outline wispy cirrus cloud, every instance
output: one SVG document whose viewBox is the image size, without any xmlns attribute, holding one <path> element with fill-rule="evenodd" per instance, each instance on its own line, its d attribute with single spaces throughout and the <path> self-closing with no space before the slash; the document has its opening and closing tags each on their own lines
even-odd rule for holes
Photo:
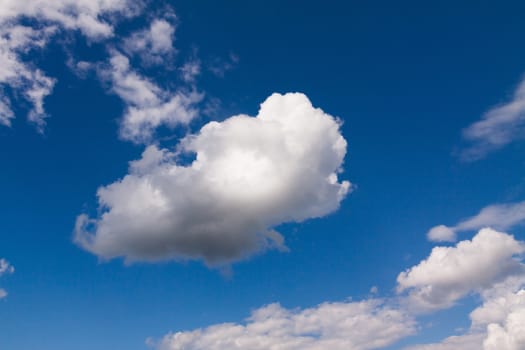
<svg viewBox="0 0 525 350">
<path fill-rule="evenodd" d="M 120 0 L 31 0 L 24 1 L 7 0 L 0 5 L 0 124 L 10 126 L 15 116 L 12 96 L 5 92 L 10 89 L 17 95 L 21 96 L 32 105 L 27 115 L 29 121 L 35 124 L 39 131 L 43 131 L 47 114 L 44 107 L 44 100 L 52 91 L 56 82 L 54 78 L 50 77 L 26 57 L 31 51 L 44 49 L 49 41 L 62 31 L 79 31 L 89 40 L 100 40 L 113 36 L 114 32 L 114 19 L 121 17 L 126 17 L 135 14 L 141 5 L 141 1 L 135 2 Z"/>
<path fill-rule="evenodd" d="M 0 278 L 4 275 L 10 274 L 14 273 L 15 269 L 8 261 L 2 258 L 1 260 L 0 258 Z M 9 294 L 4 289 L 0 288 L 0 299 L 6 298 L 5 297 Z"/>
<path fill-rule="evenodd" d="M 169 67 L 174 59 L 176 52 L 174 45 L 175 26 L 167 20 L 163 18 L 156 18 L 151 23 L 149 28 L 132 33 L 129 37 L 125 38 L 123 46 L 124 51 L 130 55 L 139 55 L 144 65 L 157 65 L 161 64 L 165 67 Z"/>
<path fill-rule="evenodd" d="M 485 227 L 492 227 L 496 229 L 505 231 L 518 225 L 525 223 L 525 201 L 521 202 L 496 204 L 490 205 L 484 208 L 476 215 L 462 220 L 454 226 L 439 225 L 434 227 L 428 231 L 427 236 L 429 240 L 438 242 L 443 241 L 452 242 L 456 240 L 457 233 L 465 231 L 473 231 Z"/>
<path fill-rule="evenodd" d="M 120 97 L 125 103 L 125 110 L 120 125 L 120 135 L 123 139 L 132 141 L 136 143 L 151 143 L 154 139 L 155 130 L 162 125 L 172 128 L 178 125 L 185 125 L 198 115 L 198 103 L 202 101 L 204 95 L 190 88 L 180 88 L 173 91 L 163 88 L 153 81 L 135 70 L 131 67 L 129 58 L 113 48 L 110 55 L 109 64 L 102 67 L 99 72 L 103 80 L 108 81 L 111 87 L 111 91 Z"/>
<path fill-rule="evenodd" d="M 460 152 L 461 159 L 468 161 L 473 161 L 481 159 L 491 152 L 495 151 L 517 140 L 522 140 L 525 136 L 525 81 L 522 81 L 516 89 L 512 98 L 507 102 L 493 108 L 486 112 L 479 121 L 474 123 L 463 130 L 463 137 L 470 145 Z"/>
</svg>

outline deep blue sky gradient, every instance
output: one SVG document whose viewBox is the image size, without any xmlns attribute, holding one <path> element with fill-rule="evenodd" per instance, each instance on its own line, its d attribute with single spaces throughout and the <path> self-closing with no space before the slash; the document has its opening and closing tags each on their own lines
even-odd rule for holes
<svg viewBox="0 0 525 350">
<path fill-rule="evenodd" d="M 219 120 L 238 113 L 256 114 L 259 104 L 273 92 L 303 91 L 316 106 L 344 120 L 342 131 L 349 144 L 343 177 L 358 186 L 336 213 L 321 219 L 281 226 L 291 252 L 269 252 L 234 265 L 231 278 L 195 262 L 125 265 L 119 260 L 103 262 L 71 243 L 75 218 L 80 212 L 96 210 L 95 189 L 125 175 L 129 161 L 138 158 L 143 148 L 118 139 L 117 132 L 123 105 L 117 97 L 107 94 L 94 74 L 79 80 L 65 65 L 66 56 L 58 44 L 35 57 L 50 75 L 59 78 L 53 95 L 46 99 L 46 108 L 51 116 L 44 136 L 37 133 L 24 119 L 25 108 L 18 106 L 13 128 L 0 127 L 0 254 L 16 266 L 16 274 L 0 279 L 0 285 L 11 293 L 0 304 L 0 349 L 80 350 L 144 349 L 147 336 L 160 337 L 169 331 L 186 330 L 226 321 L 238 322 L 249 315 L 250 310 L 278 300 L 286 307 L 310 307 L 322 302 L 367 297 L 372 286 L 378 286 L 382 296 L 392 295 L 397 274 L 427 256 L 433 245 L 426 241 L 425 232 L 435 224 L 452 224 L 491 203 L 525 200 L 523 143 L 514 144 L 476 163 L 461 163 L 452 153 L 462 145 L 461 130 L 479 118 L 485 110 L 508 99 L 525 71 L 524 28 L 525 6 L 524 2 L 452 1 L 429 2 L 413 1 L 238 1 L 224 2 L 186 0 L 173 2 L 179 21 L 175 44 L 182 57 L 196 47 L 204 64 L 226 59 L 233 52 L 240 60 L 222 79 L 205 72 L 198 87 L 222 103 L 211 117 Z M 465 311 L 471 300 L 454 309 L 439 313 L 436 324 L 401 344 L 438 340 L 469 323 Z M 76 44 L 85 57 L 97 57 L 103 48 L 80 42 Z M 158 79 L 169 81 L 175 73 L 157 71 Z M 204 115 L 192 124 L 193 131 L 211 118 Z M 523 230 L 515 230 L 517 237 L 524 239 Z M 144 17 L 133 25 L 146 25 Z"/>
</svg>

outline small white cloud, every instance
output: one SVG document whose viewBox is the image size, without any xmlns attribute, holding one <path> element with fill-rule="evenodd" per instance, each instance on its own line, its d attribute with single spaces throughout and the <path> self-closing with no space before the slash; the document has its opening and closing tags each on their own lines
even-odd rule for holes
<svg viewBox="0 0 525 350">
<path fill-rule="evenodd" d="M 102 213 L 97 219 L 90 219 L 84 214 L 77 219 L 76 241 L 84 248 L 103 258 L 125 257 L 128 261 L 170 259 L 202 259 L 211 264 L 230 262 L 272 247 L 284 249 L 283 237 L 272 229 L 285 222 L 297 222 L 326 215 L 336 210 L 351 187 L 347 181 L 339 182 L 337 176 L 341 168 L 346 151 L 346 142 L 340 133 L 337 119 L 313 107 L 305 95 L 296 93 L 283 95 L 274 94 L 263 103 L 257 116 L 238 115 L 221 122 L 211 122 L 204 126 L 198 134 L 186 137 L 180 144 L 177 152 L 196 153 L 196 159 L 189 166 L 178 165 L 176 153 L 152 146 L 147 148 L 141 160 L 131 163 L 130 173 L 121 180 L 97 190 Z"/>
<path fill-rule="evenodd" d="M 439 242 L 455 242 L 456 240 L 456 233 L 450 228 L 444 225 L 440 225 L 433 228 L 427 233 L 427 237 L 430 241 Z"/>
<path fill-rule="evenodd" d="M 201 72 L 201 62 L 197 58 L 193 58 L 185 63 L 180 69 L 181 74 L 184 81 L 188 83 L 194 83 L 197 77 Z"/>
<path fill-rule="evenodd" d="M 514 257 L 525 252 L 525 243 L 516 240 L 513 236 L 490 229 L 482 229 L 473 239 L 460 242 L 454 247 L 435 247 L 428 258 L 422 261 L 417 265 L 401 273 L 397 278 L 398 286 L 398 292 L 409 291 L 409 296 L 407 300 L 409 306 L 417 310 L 428 311 L 450 307 L 456 301 L 472 292 L 479 292 L 507 279 L 514 276 L 523 274 L 525 270 L 523 264 Z"/>
<path fill-rule="evenodd" d="M 155 19 L 148 29 L 142 30 L 134 33 L 124 41 L 124 50 L 129 54 L 137 54 L 142 60 L 144 64 L 149 65 L 159 64 L 170 65 L 171 61 L 176 52 L 173 44 L 175 29 L 173 25 L 164 19 Z"/>
<path fill-rule="evenodd" d="M 193 91 L 186 91 L 180 90 L 173 92 L 165 90 L 145 77 L 139 74 L 130 67 L 129 59 L 113 49 L 109 66 L 100 71 L 103 78 L 111 82 L 113 91 L 126 103 L 126 109 L 121 122 L 120 136 L 124 139 L 139 143 L 150 143 L 156 129 L 162 125 L 171 128 L 189 123 L 198 113 L 196 106 L 203 98 L 203 94 Z"/>
<path fill-rule="evenodd" d="M 10 274 L 14 273 L 15 269 L 14 268 L 8 261 L 4 259 L 0 259 L 0 278 L 4 275 Z M 0 299 L 1 299 L 5 298 L 8 294 L 4 289 L 0 288 Z"/>
<path fill-rule="evenodd" d="M 478 230 L 484 227 L 492 227 L 498 230 L 505 231 L 513 227 L 525 223 L 525 201 L 522 202 L 490 205 L 484 208 L 476 215 L 466 219 L 462 220 L 454 226 L 450 227 L 442 225 L 437 226 L 431 229 L 427 234 L 429 240 L 438 242 L 443 241 L 451 242 L 456 240 L 456 234 L 460 232 L 467 231 Z"/>
<path fill-rule="evenodd" d="M 254 311 L 245 324 L 226 323 L 214 325 L 204 329 L 176 333 L 165 336 L 158 346 L 159 350 L 191 349 L 196 350 L 260 350 L 275 349 L 298 350 L 366 350 L 383 348 L 402 338 L 415 333 L 415 321 L 401 310 L 386 306 L 379 298 L 358 302 L 324 303 L 316 307 L 302 310 L 288 310 L 277 304 L 272 304 Z"/>
<path fill-rule="evenodd" d="M 467 127 L 463 132 L 464 139 L 471 143 L 470 147 L 464 149 L 461 153 L 462 160 L 471 161 L 481 159 L 491 152 L 499 149 L 514 141 L 525 138 L 525 81 L 522 81 L 516 90 L 512 99 L 508 102 L 491 109 L 483 115 L 482 119 Z"/>
</svg>

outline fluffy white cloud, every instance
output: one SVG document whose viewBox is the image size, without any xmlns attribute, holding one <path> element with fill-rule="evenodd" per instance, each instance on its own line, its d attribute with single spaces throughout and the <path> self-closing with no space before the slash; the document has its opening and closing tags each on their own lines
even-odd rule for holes
<svg viewBox="0 0 525 350">
<path fill-rule="evenodd" d="M 124 0 L 0 0 L 0 123 L 9 127 L 15 115 L 11 107 L 12 103 L 4 93 L 5 87 L 14 90 L 33 105 L 27 116 L 30 121 L 36 124 L 39 130 L 43 130 L 46 114 L 44 107 L 44 100 L 53 90 L 55 80 L 49 77 L 32 63 L 24 60 L 22 56 L 30 51 L 44 47 L 49 40 L 62 29 L 69 30 L 78 30 L 91 40 L 96 40 L 113 35 L 113 24 L 107 19 L 109 14 L 131 15 L 141 2 L 132 2 Z M 32 24 L 26 21 L 21 24 L 21 19 L 30 19 Z"/>
<path fill-rule="evenodd" d="M 455 242 L 457 238 L 455 230 L 447 226 L 443 225 L 438 225 L 429 230 L 427 234 L 427 238 L 431 241 L 438 242 Z"/>
<path fill-rule="evenodd" d="M 434 248 L 429 257 L 416 266 L 400 274 L 398 278 L 398 292 L 409 291 L 392 299 L 371 298 L 360 302 L 325 303 L 311 309 L 299 310 L 287 310 L 275 304 L 256 310 L 245 323 L 227 323 L 214 325 L 206 328 L 167 334 L 156 346 L 160 350 L 277 349 L 281 350 L 310 349 L 381 349 L 415 333 L 417 329 L 416 317 L 422 311 L 428 312 L 451 306 L 458 299 L 470 293 L 477 293 L 483 302 L 470 314 L 471 326 L 465 333 L 448 337 L 439 343 L 410 346 L 404 350 L 523 350 L 525 345 L 525 269 L 518 257 L 525 252 L 525 242 L 518 241 L 512 236 L 489 229 L 483 229 L 472 240 L 458 243 L 456 247 Z M 135 166 L 148 167 L 152 163 L 145 161 Z"/>
<path fill-rule="evenodd" d="M 124 48 L 127 53 L 139 55 L 143 62 L 148 65 L 155 64 L 169 64 L 169 61 L 172 60 L 175 53 L 175 49 L 173 43 L 175 27 L 165 19 L 156 19 L 151 24 L 149 28 L 132 34 L 129 38 L 125 39 L 124 44 Z"/>
<path fill-rule="evenodd" d="M 8 261 L 4 259 L 0 259 L 0 277 L 7 274 L 11 274 L 14 273 L 15 269 L 14 268 Z M 8 295 L 8 294 L 4 289 L 0 288 L 0 299 L 2 299 Z"/>
<path fill-rule="evenodd" d="M 483 115 L 482 119 L 467 127 L 463 132 L 464 139 L 470 142 L 471 146 L 464 150 L 461 155 L 464 160 L 470 161 L 482 158 L 492 151 L 499 149 L 512 142 L 525 136 L 525 81 L 522 81 L 517 88 L 511 101 L 491 109 Z"/>
<path fill-rule="evenodd" d="M 146 143 L 150 142 L 156 128 L 162 125 L 172 128 L 180 124 L 188 124 L 197 114 L 196 104 L 202 100 L 203 95 L 193 91 L 186 92 L 181 90 L 174 92 L 166 91 L 150 80 L 134 71 L 130 66 L 129 59 L 117 51 L 112 51 L 109 67 L 101 70 L 101 75 L 112 83 L 112 90 L 126 103 L 126 109 L 121 123 L 120 134 L 123 139 L 130 140 L 137 143 Z"/>
<path fill-rule="evenodd" d="M 128 260 L 189 259 L 202 259 L 211 264 L 233 261 L 271 247 L 284 248 L 283 237 L 272 228 L 284 222 L 299 222 L 307 219 L 321 217 L 335 211 L 351 187 L 347 181 L 339 182 L 337 177 L 346 152 L 346 142 L 340 133 L 338 121 L 321 110 L 313 107 L 305 95 L 296 93 L 287 95 L 274 94 L 263 103 L 257 116 L 238 115 L 221 122 L 210 122 L 195 135 L 191 135 L 182 140 L 176 153 L 153 146 L 148 147 L 140 160 L 131 163 L 130 173 L 121 180 L 97 190 L 102 213 L 99 217 L 90 220 L 85 214 L 78 217 L 76 229 L 76 241 L 84 248 L 103 258 L 124 257 Z M 177 158 L 186 153 L 195 153 L 196 159 L 189 165 L 179 165 Z"/>
<path fill-rule="evenodd" d="M 499 293 L 493 294 L 479 307 L 473 311 L 470 315 L 472 322 L 471 327 L 465 334 L 449 337 L 438 343 L 413 346 L 405 350 L 454 350 L 458 349 L 467 350 L 521 350 L 525 348 L 525 290 L 522 289 L 516 292 L 507 289 L 504 294 L 499 294 L 503 291 L 500 288 Z"/>
<path fill-rule="evenodd" d="M 245 324 L 226 323 L 192 331 L 175 333 L 165 336 L 158 346 L 158 350 L 233 350 L 237 349 L 248 350 L 266 350 L 270 349 L 289 350 L 361 350 L 382 348 L 415 332 L 415 321 L 400 310 L 387 306 L 379 299 L 358 302 L 325 303 L 313 308 L 301 310 L 288 310 L 277 304 L 272 304 L 254 311 Z"/>
<path fill-rule="evenodd" d="M 524 298 L 523 298 L 525 291 L 521 290 L 521 296 L 520 305 L 516 307 L 516 306 L 507 314 L 503 323 L 493 323 L 488 325 L 487 332 L 487 336 L 483 343 L 484 350 L 520 350 L 525 349 L 525 311 Z"/>
<path fill-rule="evenodd" d="M 477 230 L 484 227 L 492 227 L 498 230 L 506 231 L 514 226 L 525 223 L 525 201 L 522 202 L 490 205 L 484 208 L 475 216 L 462 220 L 454 226 L 448 227 L 444 225 L 440 225 L 433 228 L 427 233 L 428 239 L 432 241 L 455 241 L 457 233 L 464 231 Z"/>
<path fill-rule="evenodd" d="M 449 307 L 457 300 L 472 292 L 479 292 L 511 277 L 524 274 L 524 265 L 514 257 L 525 252 L 525 243 L 516 240 L 513 236 L 490 229 L 482 229 L 473 239 L 460 242 L 454 247 L 435 247 L 428 258 L 398 275 L 398 292 L 409 290 L 409 296 L 407 301 L 413 308 L 423 310 L 431 310 Z"/>
<path fill-rule="evenodd" d="M 429 258 L 408 272 L 411 276 L 404 273 L 403 277 L 408 278 L 412 277 L 412 284 L 418 293 L 408 295 L 408 302 L 421 305 L 423 298 L 428 310 L 428 302 L 434 308 L 448 306 L 456 299 L 470 291 L 478 293 L 483 303 L 470 314 L 471 324 L 470 329 L 463 334 L 449 337 L 438 343 L 410 347 L 406 350 L 449 350 L 461 349 L 472 350 L 476 349 L 491 350 L 520 350 L 525 348 L 525 276 L 525 265 L 520 262 L 525 246 L 524 241 L 517 241 L 511 236 L 486 229 L 481 231 L 473 240 L 460 242 L 456 248 L 435 248 Z M 436 295 L 440 298 L 436 304 Z M 418 269 L 417 273 L 412 270 Z"/>
</svg>

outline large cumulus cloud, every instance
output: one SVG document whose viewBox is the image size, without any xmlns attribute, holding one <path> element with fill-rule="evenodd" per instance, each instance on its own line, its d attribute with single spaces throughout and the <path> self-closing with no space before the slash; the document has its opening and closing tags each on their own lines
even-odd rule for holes
<svg viewBox="0 0 525 350">
<path fill-rule="evenodd" d="M 263 103 L 257 116 L 238 115 L 221 122 L 209 122 L 197 134 L 185 137 L 175 152 L 153 146 L 148 146 L 140 160 L 131 163 L 129 173 L 122 179 L 99 189 L 97 194 L 102 213 L 94 219 L 82 214 L 77 219 L 75 234 L 76 242 L 87 250 L 105 259 L 122 256 L 128 261 L 170 259 L 201 259 L 210 264 L 230 262 L 271 247 L 284 248 L 283 237 L 273 229 L 281 223 L 296 222 L 324 216 L 336 210 L 350 188 L 350 182 L 337 180 L 348 145 L 340 132 L 340 124 L 335 118 L 313 107 L 306 95 L 293 93 L 284 95 L 274 94 Z M 193 152 L 197 158 L 189 165 L 179 164 L 180 155 Z"/>
</svg>

